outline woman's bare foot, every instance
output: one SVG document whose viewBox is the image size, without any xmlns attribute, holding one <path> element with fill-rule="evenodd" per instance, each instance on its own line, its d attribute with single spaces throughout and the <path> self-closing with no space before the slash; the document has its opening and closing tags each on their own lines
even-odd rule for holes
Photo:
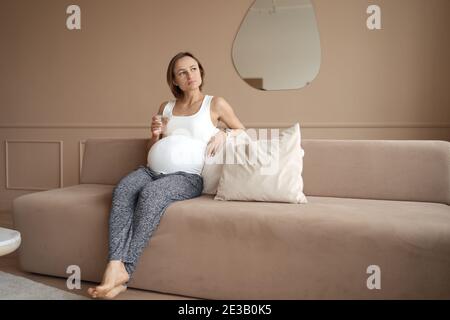
<svg viewBox="0 0 450 320">
<path fill-rule="evenodd" d="M 113 299 L 119 294 L 126 291 L 127 290 L 127 286 L 123 285 L 119 285 L 112 289 L 113 290 L 108 291 L 104 297 L 106 299 Z"/>
<path fill-rule="evenodd" d="M 94 288 L 89 288 L 88 293 L 94 298 L 102 298 L 106 296 L 108 292 L 114 289 L 119 286 L 123 285 L 129 280 L 129 276 L 122 261 L 118 260 L 111 260 L 108 264 L 103 277 L 102 283 L 98 286 Z M 114 295 L 114 296 L 121 292 L 120 291 Z"/>
</svg>

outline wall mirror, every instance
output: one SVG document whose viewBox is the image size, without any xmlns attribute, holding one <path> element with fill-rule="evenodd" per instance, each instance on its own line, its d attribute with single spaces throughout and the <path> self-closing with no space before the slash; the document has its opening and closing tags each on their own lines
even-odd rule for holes
<svg viewBox="0 0 450 320">
<path fill-rule="evenodd" d="M 261 90 L 273 90 L 298 89 L 306 86 L 317 76 L 320 67 L 321 55 L 320 39 L 313 5 L 310 0 L 255 0 L 244 18 L 234 41 L 232 51 L 232 57 L 234 65 L 241 78 L 251 86 Z"/>
</svg>

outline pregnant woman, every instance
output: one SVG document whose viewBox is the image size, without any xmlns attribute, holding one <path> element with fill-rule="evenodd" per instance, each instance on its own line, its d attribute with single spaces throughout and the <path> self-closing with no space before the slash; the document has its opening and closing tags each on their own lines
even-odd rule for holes
<svg viewBox="0 0 450 320">
<path fill-rule="evenodd" d="M 203 188 L 202 168 L 206 157 L 212 156 L 222 147 L 227 135 L 237 135 L 244 127 L 224 98 L 205 95 L 202 91 L 203 81 L 205 72 L 199 60 L 188 52 L 181 52 L 172 58 L 167 69 L 167 82 L 176 99 L 162 103 L 157 114 L 152 119 L 147 166 L 141 166 L 123 178 L 114 189 L 109 222 L 109 253 L 108 262 L 101 285 L 88 289 L 88 293 L 94 298 L 103 298 L 110 299 L 125 291 L 135 269 L 139 259 L 151 236 L 159 224 L 161 217 L 165 210 L 172 202 L 189 199 L 200 196 Z M 220 120 L 228 127 L 226 132 L 216 128 Z"/>
</svg>

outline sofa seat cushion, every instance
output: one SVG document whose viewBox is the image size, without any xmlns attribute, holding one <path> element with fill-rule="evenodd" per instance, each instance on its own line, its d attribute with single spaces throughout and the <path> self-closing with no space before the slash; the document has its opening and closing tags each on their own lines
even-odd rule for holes
<svg viewBox="0 0 450 320">
<path fill-rule="evenodd" d="M 163 291 L 209 298 L 250 298 L 263 299 L 276 297 L 288 299 L 331 298 L 387 298 L 450 297 L 450 208 L 445 204 L 322 197 L 307 197 L 312 200 L 307 205 L 232 201 L 224 203 L 203 196 L 183 203 L 176 203 L 169 207 L 159 231 L 153 242 L 153 248 L 146 252 L 153 263 L 140 270 L 135 283 Z M 382 290 L 369 290 L 366 285 L 367 269 L 371 264 L 381 267 L 382 281 Z M 152 276 L 147 275 L 150 266 Z"/>
<path fill-rule="evenodd" d="M 308 196 L 309 204 L 296 204 L 263 202 L 215 201 L 212 195 L 203 195 L 197 198 L 173 203 L 167 209 L 158 228 L 144 251 L 129 287 L 189 296 L 213 299 L 284 299 L 409 298 L 450 298 L 450 210 L 448 205 L 434 203 L 322 197 Z M 87 184 L 26 195 L 18 198 L 14 201 L 16 226 L 23 235 L 20 257 L 23 268 L 29 271 L 67 277 L 65 270 L 69 264 L 80 265 L 83 280 L 100 281 L 106 262 L 108 246 L 108 219 L 113 186 Z M 367 289 L 367 268 L 371 265 L 378 265 L 381 271 L 381 290 Z"/>
<path fill-rule="evenodd" d="M 112 193 L 114 186 L 97 184 L 82 184 L 63 188 L 27 194 L 16 198 L 13 203 L 14 209 L 14 226 L 21 232 L 22 243 L 19 249 L 20 263 L 23 269 L 34 272 L 66 277 L 66 267 L 73 264 L 82 267 L 82 278 L 95 278 L 103 271 L 104 259 L 107 255 L 108 251 L 107 243 L 108 231 L 107 223 L 112 199 Z"/>
</svg>

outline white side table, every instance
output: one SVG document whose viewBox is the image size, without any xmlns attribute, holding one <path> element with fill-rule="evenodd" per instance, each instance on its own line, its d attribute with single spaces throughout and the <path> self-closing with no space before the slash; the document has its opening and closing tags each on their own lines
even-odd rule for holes
<svg viewBox="0 0 450 320">
<path fill-rule="evenodd" d="M 20 245 L 21 241 L 21 237 L 20 232 L 10 229 L 0 227 L 0 256 L 6 255 L 16 250 Z"/>
</svg>

